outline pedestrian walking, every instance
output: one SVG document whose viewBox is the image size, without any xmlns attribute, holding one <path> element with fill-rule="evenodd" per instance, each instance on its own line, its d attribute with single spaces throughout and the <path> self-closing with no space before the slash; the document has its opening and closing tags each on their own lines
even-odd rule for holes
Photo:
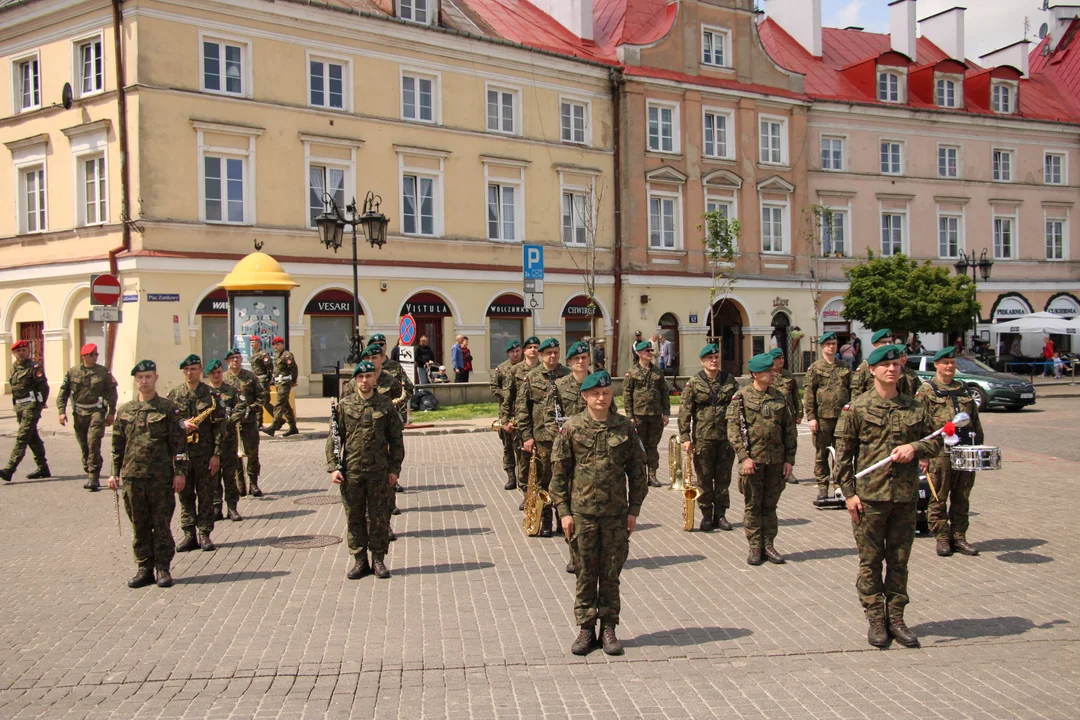
<svg viewBox="0 0 1080 720">
<path fill-rule="evenodd" d="M 83 470 L 89 478 L 83 488 L 96 492 L 100 486 L 100 474 L 103 463 L 101 452 L 101 444 L 106 427 L 111 427 L 114 421 L 118 396 L 116 380 L 107 368 L 97 363 L 99 354 L 96 344 L 88 343 L 81 348 L 79 365 L 72 368 L 67 372 L 57 397 L 60 426 L 67 426 L 68 417 L 66 412 L 68 400 L 72 400 L 73 428 L 80 448 Z"/>
<path fill-rule="evenodd" d="M 11 347 L 14 359 L 9 379 L 17 425 L 16 436 L 7 466 L 0 470 L 0 478 L 9 483 L 29 446 L 36 463 L 36 469 L 27 475 L 27 479 L 42 479 L 52 477 L 47 461 L 45 447 L 38 431 L 38 424 L 42 410 L 46 408 L 50 389 L 42 364 L 30 357 L 31 349 L 27 340 L 18 340 Z"/>
<path fill-rule="evenodd" d="M 273 378 L 274 372 L 274 362 L 272 357 L 262 349 L 262 342 L 260 336 L 252 335 L 249 340 L 250 344 L 250 365 L 252 371 L 265 391 L 262 401 L 262 408 L 258 414 L 258 423 L 260 430 L 263 425 L 263 413 L 272 418 L 274 414 L 274 409 L 270 397 L 270 389 L 274 384 Z"/>
<path fill-rule="evenodd" d="M 284 433 L 283 438 L 299 433 L 296 422 L 295 414 L 290 402 L 291 389 L 296 385 L 298 376 L 298 369 L 295 358 L 291 352 L 285 349 L 285 339 L 279 336 L 273 338 L 272 345 L 276 353 L 273 368 L 273 378 L 277 395 L 273 413 L 274 419 L 272 424 L 262 431 L 271 437 L 287 422 L 290 426 L 288 431 Z"/>
<path fill-rule="evenodd" d="M 247 411 L 246 401 L 242 400 L 237 387 L 224 381 L 224 366 L 220 360 L 214 358 L 206 365 L 205 376 L 208 384 L 217 394 L 217 403 L 222 409 L 225 419 L 224 432 L 222 440 L 219 468 L 211 477 L 213 493 L 214 521 L 224 520 L 227 504 L 229 519 L 235 521 L 239 514 L 236 508 L 239 497 L 239 489 L 236 483 L 239 441 L 237 427 Z"/>
<path fill-rule="evenodd" d="M 261 471 L 260 454 L 260 436 L 259 429 L 264 406 L 268 401 L 268 387 L 262 384 L 253 372 L 242 367 L 242 356 L 238 348 L 233 348 L 226 354 L 226 362 L 229 369 L 224 376 L 224 381 L 235 387 L 239 397 L 244 406 L 244 413 L 238 424 L 238 439 L 246 466 L 246 473 L 242 463 L 237 463 L 234 482 L 240 497 L 246 496 L 249 492 L 255 498 L 263 495 L 258 483 Z M 227 514 L 229 519 L 235 521 L 243 520 L 235 506 L 229 506 Z"/>
</svg>

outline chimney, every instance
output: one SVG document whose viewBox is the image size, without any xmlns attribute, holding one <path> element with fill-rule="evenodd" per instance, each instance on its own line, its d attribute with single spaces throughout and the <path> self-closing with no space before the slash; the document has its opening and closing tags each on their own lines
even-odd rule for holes
<svg viewBox="0 0 1080 720">
<path fill-rule="evenodd" d="M 593 11 L 593 0 L 534 0 L 534 5 L 558 22 L 579 38 L 586 40 L 594 40 Z"/>
<path fill-rule="evenodd" d="M 1048 34 L 1050 51 L 1054 52 L 1073 19 L 1080 15 L 1080 5 L 1073 2 L 1064 2 L 1060 1 L 1050 4 L 1049 10 L 1051 17 L 1048 23 Z"/>
<path fill-rule="evenodd" d="M 998 67 L 1004 65 L 1012 66 L 1021 72 L 1021 77 L 1025 78 L 1029 76 L 1029 41 L 1025 39 L 993 51 L 979 57 L 980 64 L 986 67 Z"/>
<path fill-rule="evenodd" d="M 766 0 L 765 13 L 772 19 L 814 57 L 822 57 L 822 0 Z"/>
<path fill-rule="evenodd" d="M 916 0 L 895 0 L 889 4 L 890 14 L 890 27 L 891 49 L 906 56 L 913 62 L 916 62 Z"/>
<path fill-rule="evenodd" d="M 922 36 L 932 42 L 944 51 L 950 58 L 962 63 L 965 63 L 965 32 L 964 15 L 965 7 L 955 7 L 923 19 L 919 24 Z"/>
</svg>

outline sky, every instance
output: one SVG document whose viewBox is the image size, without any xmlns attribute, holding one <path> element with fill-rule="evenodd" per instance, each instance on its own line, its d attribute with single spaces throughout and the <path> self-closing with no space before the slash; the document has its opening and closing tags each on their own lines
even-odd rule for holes
<svg viewBox="0 0 1080 720">
<path fill-rule="evenodd" d="M 916 18 L 921 19 L 955 6 L 965 7 L 966 55 L 977 64 L 979 56 L 1022 39 L 1025 16 L 1030 20 L 1029 39 L 1035 42 L 1040 24 L 1049 20 L 1049 13 L 1041 10 L 1042 0 L 917 0 Z M 822 6 L 823 24 L 827 27 L 861 26 L 867 31 L 887 33 L 889 29 L 889 0 L 823 0 Z"/>
</svg>

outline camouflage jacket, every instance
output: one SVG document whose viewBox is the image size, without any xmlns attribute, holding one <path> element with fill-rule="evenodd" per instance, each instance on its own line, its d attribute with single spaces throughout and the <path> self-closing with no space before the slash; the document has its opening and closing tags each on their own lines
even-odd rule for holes
<svg viewBox="0 0 1080 720">
<path fill-rule="evenodd" d="M 903 464 L 892 462 L 857 480 L 853 477 L 859 469 L 868 467 L 888 456 L 897 447 L 910 443 L 914 445 L 917 458 L 931 458 L 942 452 L 943 442 L 940 436 L 927 441 L 920 441 L 936 429 L 921 402 L 900 393 L 891 399 L 883 399 L 875 389 L 850 402 L 838 421 L 835 438 L 838 454 L 835 476 L 846 498 L 855 495 L 867 501 L 917 502 L 919 466 L 916 461 Z"/>
<path fill-rule="evenodd" d="M 787 368 L 783 368 L 777 373 L 774 386 L 778 389 L 788 402 L 792 410 L 794 419 L 801 419 L 803 415 L 803 408 L 798 386 L 797 382 L 793 374 Z"/>
<path fill-rule="evenodd" d="M 572 372 L 556 380 L 555 385 L 564 415 L 566 420 L 575 415 L 585 412 L 586 404 L 580 390 L 582 383 L 577 381 Z M 555 404 L 551 402 L 547 419 L 549 428 L 554 432 L 558 432 L 558 427 L 556 423 Z M 609 412 L 618 413 L 617 407 L 613 396 Z"/>
<path fill-rule="evenodd" d="M 50 393 L 50 389 L 43 365 L 32 359 L 28 359 L 24 362 L 13 362 L 12 368 L 9 379 L 13 402 L 33 397 L 38 405 L 44 405 L 47 401 Z"/>
<path fill-rule="evenodd" d="M 897 390 L 902 393 L 911 397 L 916 397 L 918 391 L 923 382 L 921 378 L 910 368 L 904 367 L 903 374 L 897 379 Z"/>
<path fill-rule="evenodd" d="M 544 366 L 540 364 L 529 372 L 525 379 L 518 387 L 515 424 L 521 433 L 523 442 L 530 440 L 541 442 L 552 442 L 555 437 L 554 421 L 550 428 L 547 421 L 548 416 L 554 418 L 554 387 L 557 380 L 571 373 L 570 369 L 559 363 L 551 372 L 544 371 Z"/>
<path fill-rule="evenodd" d="M 407 409 L 408 404 L 415 392 L 415 387 L 402 365 L 398 362 L 387 357 L 383 364 L 383 371 L 391 374 L 399 381 L 405 392 L 405 397 L 403 402 L 396 406 L 399 412 Z M 399 388 L 398 395 L 394 396 L 395 401 L 400 394 Z"/>
<path fill-rule="evenodd" d="M 67 403 L 70 397 L 74 414 L 92 414 L 103 409 L 108 416 L 115 415 L 117 402 L 117 382 L 108 369 L 98 363 L 87 369 L 81 364 L 70 369 L 66 374 L 57 397 L 57 407 L 60 414 L 66 414 Z"/>
<path fill-rule="evenodd" d="M 613 413 L 603 422 L 594 419 L 586 412 L 573 416 L 556 437 L 551 456 L 552 467 L 551 494 L 560 515 L 571 514 L 604 517 L 638 515 L 648 491 L 645 455 L 633 424 L 624 416 Z"/>
<path fill-rule="evenodd" d="M 132 400 L 119 407 L 112 430 L 112 474 L 127 481 L 138 478 L 171 482 L 174 476 L 187 474 L 190 468 L 187 438 L 180 408 L 168 398 L 157 395 L 149 401 Z"/>
<path fill-rule="evenodd" d="M 279 387 L 284 386 L 290 388 L 295 385 L 298 375 L 298 368 L 293 354 L 288 350 L 282 350 L 282 352 L 275 357 L 273 367 L 273 383 Z"/>
<path fill-rule="evenodd" d="M 727 441 L 727 409 L 738 388 L 737 379 L 721 369 L 715 379 L 709 379 L 708 374 L 703 370 L 688 380 L 682 391 L 678 423 L 678 430 L 682 441 Z"/>
<path fill-rule="evenodd" d="M 669 390 L 664 378 L 654 364 L 646 369 L 637 363 L 624 375 L 623 397 L 623 410 L 627 417 L 632 419 L 636 416 L 660 416 L 667 417 L 670 413 L 670 403 Z"/>
<path fill-rule="evenodd" d="M 804 412 L 807 420 L 826 419 L 837 418 L 850 398 L 852 377 L 850 369 L 840 362 L 829 363 L 823 359 L 818 359 L 808 368 L 804 381 Z"/>
<path fill-rule="evenodd" d="M 261 424 L 262 405 L 269 403 L 268 387 L 260 381 L 254 372 L 241 368 L 238 373 L 234 374 L 230 371 L 224 372 L 224 382 L 230 385 L 236 389 L 239 401 L 244 407 L 244 415 L 240 420 L 242 425 Z"/>
<path fill-rule="evenodd" d="M 274 361 L 267 352 L 261 350 L 250 357 L 250 363 L 252 371 L 263 386 L 268 390 L 270 386 L 274 384 L 272 376 L 274 372 Z"/>
<path fill-rule="evenodd" d="M 399 474 L 404 457 L 403 426 L 401 419 L 386 397 L 376 392 L 366 400 L 356 391 L 339 401 L 337 407 L 339 427 L 344 438 L 343 448 L 344 456 L 342 471 L 351 477 L 361 474 Z M 337 459 L 334 455 L 334 439 L 331 433 L 326 440 L 325 451 L 327 473 L 339 469 Z"/>
<path fill-rule="evenodd" d="M 850 384 L 850 399 L 855 399 L 874 386 L 873 378 L 870 372 L 867 361 L 864 359 L 852 374 Z"/>
<path fill-rule="evenodd" d="M 512 381 L 512 369 L 515 364 L 508 359 L 498 365 L 490 375 L 489 386 L 492 393 L 497 399 L 501 405 L 505 396 L 509 391 L 509 386 Z"/>
<path fill-rule="evenodd" d="M 956 381 L 948 385 L 942 385 L 934 377 L 921 384 L 915 396 L 925 409 L 935 430 L 953 420 L 956 414 L 963 412 L 970 416 L 971 422 L 968 427 L 957 429 L 962 444 L 982 444 L 984 436 L 977 404 L 967 388 L 963 383 Z M 943 442 L 941 456 L 948 456 L 948 449 Z"/>
<path fill-rule="evenodd" d="M 214 455 L 220 456 L 222 442 L 225 432 L 226 411 L 216 399 L 218 394 L 206 383 L 201 382 L 193 392 L 184 383 L 169 392 L 168 396 L 179 408 L 182 420 L 189 421 L 209 408 L 213 400 L 218 407 L 200 425 L 198 432 L 199 437 L 197 442 L 188 443 L 188 452 L 191 457 L 204 457 Z"/>
<path fill-rule="evenodd" d="M 540 365 L 539 361 L 536 365 L 529 366 L 524 359 L 519 363 L 513 366 L 506 386 L 507 392 L 500 401 L 499 414 L 500 425 L 515 421 L 517 398 L 528 373 Z"/>
<path fill-rule="evenodd" d="M 240 422 L 247 413 L 247 403 L 242 400 L 236 387 L 223 381 L 219 388 L 210 387 L 217 395 L 217 403 L 223 409 L 225 417 L 225 431 L 226 437 L 236 435 L 236 424 Z"/>
<path fill-rule="evenodd" d="M 748 458 L 759 464 L 776 464 L 785 463 L 794 464 L 797 444 L 797 431 L 791 409 L 782 394 L 775 387 L 769 387 L 764 392 L 757 390 L 752 384 L 743 388 L 736 393 L 727 409 L 728 438 L 735 451 L 740 464 Z M 744 408 L 747 439 L 743 437 L 743 419 L 741 415 Z"/>
</svg>

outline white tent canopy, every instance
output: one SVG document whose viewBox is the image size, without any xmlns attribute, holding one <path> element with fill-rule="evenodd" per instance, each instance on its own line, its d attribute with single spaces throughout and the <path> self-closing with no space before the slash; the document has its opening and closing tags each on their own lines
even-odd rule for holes
<svg viewBox="0 0 1080 720">
<path fill-rule="evenodd" d="M 1008 333 L 1013 334 L 1068 334 L 1073 335 L 1080 332 L 1080 318 L 1068 320 L 1049 312 L 1037 312 L 994 324 L 991 329 L 992 334 Z"/>
</svg>

